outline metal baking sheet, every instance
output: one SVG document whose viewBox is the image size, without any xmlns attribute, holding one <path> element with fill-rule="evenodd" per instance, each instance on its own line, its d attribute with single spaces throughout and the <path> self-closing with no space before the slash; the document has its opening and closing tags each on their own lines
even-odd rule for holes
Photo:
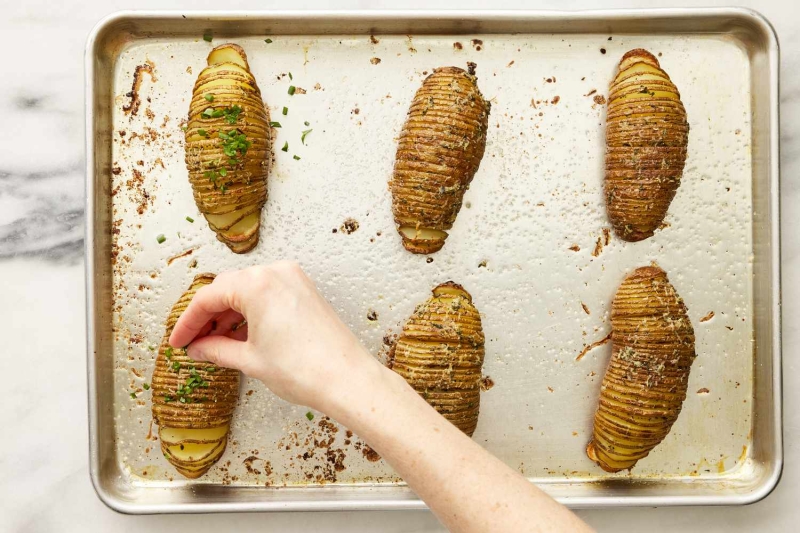
<svg viewBox="0 0 800 533">
<path fill-rule="evenodd" d="M 254 380 L 244 380 L 226 456 L 197 481 L 184 480 L 161 456 L 151 421 L 148 382 L 167 311 L 197 272 L 226 270 L 283 258 L 298 259 L 351 328 L 378 358 L 385 354 L 386 342 L 437 283 L 451 278 L 469 288 L 483 317 L 488 347 L 484 371 L 496 384 L 484 394 L 475 440 L 561 501 L 576 508 L 589 506 L 750 503 L 767 495 L 781 472 L 780 361 L 777 117 L 777 41 L 768 23 L 752 11 L 728 9 L 585 12 L 271 13 L 119 13 L 99 23 L 87 45 L 87 287 L 91 473 L 98 494 L 112 508 L 131 513 L 258 510 L 391 509 L 424 507 L 386 464 L 345 428 L 279 399 Z M 584 346 L 608 334 L 610 301 L 625 273 L 652 260 L 663 266 L 687 304 L 697 337 L 697 354 L 682 414 L 665 441 L 629 473 L 606 474 L 590 462 L 584 452 L 610 347 L 598 347 L 576 362 Z M 212 46 L 230 40 L 243 46 L 274 120 L 280 120 L 259 246 L 249 254 L 236 256 L 214 238 L 194 204 L 184 165 L 182 126 L 194 82 Z M 445 248 L 429 259 L 404 252 L 394 229 L 387 186 L 399 131 L 414 92 L 432 67 L 465 64 L 476 62 L 480 90 L 493 103 L 486 153 Z M 686 172 L 663 229 L 645 243 L 625 244 L 609 234 L 602 195 L 605 95 L 621 54 L 637 46 L 654 52 L 681 91 L 691 128 Z M 359 223 L 356 232 L 340 231 L 347 218 Z M 289 85 L 304 89 L 290 97 Z"/>
</svg>

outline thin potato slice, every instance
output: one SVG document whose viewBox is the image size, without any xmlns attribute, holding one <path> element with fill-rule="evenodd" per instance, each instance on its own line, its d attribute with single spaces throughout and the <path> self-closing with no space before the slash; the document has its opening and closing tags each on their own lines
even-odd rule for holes
<svg viewBox="0 0 800 533">
<path fill-rule="evenodd" d="M 196 276 L 189 288 L 173 306 L 167 319 L 166 330 L 159 349 L 152 379 L 152 410 L 154 419 L 159 426 L 159 436 L 162 452 L 167 460 L 183 475 L 192 479 L 202 476 L 221 457 L 226 447 L 232 416 L 238 399 L 240 374 L 235 370 L 217 367 L 208 363 L 199 363 L 189 359 L 184 350 L 171 348 L 167 341 L 178 319 L 199 289 L 213 281 L 214 274 L 203 273 Z"/>
<path fill-rule="evenodd" d="M 689 320 L 686 307 L 662 269 L 654 265 L 640 268 L 627 276 L 619 288 L 612 305 L 612 356 L 602 383 L 599 404 L 595 417 L 593 435 L 587 447 L 587 456 L 606 471 L 613 472 L 631 468 L 666 437 L 679 414 L 686 396 L 690 368 L 696 356 L 694 330 Z"/>
<path fill-rule="evenodd" d="M 470 64 L 470 73 L 456 67 L 437 68 L 425 80 L 412 101 L 405 124 L 399 138 L 393 175 L 389 185 L 392 195 L 392 208 L 397 228 L 405 248 L 412 253 L 425 254 L 433 253 L 441 249 L 461 207 L 464 195 L 478 169 L 484 153 L 490 106 L 479 91 L 474 74 L 474 64 Z"/>
<path fill-rule="evenodd" d="M 189 110 L 189 119 L 186 130 L 186 162 L 196 204 L 219 239 L 236 253 L 244 253 L 254 248 L 258 243 L 262 209 L 267 199 L 267 179 L 272 150 L 268 114 L 242 48 L 234 44 L 225 44 L 215 48 L 207 58 L 208 67 L 201 72 L 195 84 Z"/>
<path fill-rule="evenodd" d="M 686 160 L 689 126 L 684 108 L 678 90 L 650 52 L 642 49 L 634 49 L 625 54 L 620 62 L 618 72 L 610 87 L 607 113 L 605 179 L 604 185 L 608 215 L 616 234 L 625 241 L 634 242 L 649 238 L 661 225 L 680 184 Z"/>
<path fill-rule="evenodd" d="M 447 282 L 434 288 L 432 297 L 416 308 L 414 313 L 405 325 L 402 334 L 393 348 L 391 359 L 391 368 L 406 379 L 409 384 L 432 406 L 448 420 L 471 437 L 477 425 L 480 402 L 481 371 L 484 358 L 484 337 L 479 313 L 473 304 L 470 294 L 457 283 Z"/>
</svg>

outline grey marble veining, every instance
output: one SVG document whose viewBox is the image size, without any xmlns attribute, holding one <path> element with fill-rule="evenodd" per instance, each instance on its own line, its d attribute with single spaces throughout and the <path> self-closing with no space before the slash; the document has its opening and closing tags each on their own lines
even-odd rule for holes
<svg viewBox="0 0 800 533">
<path fill-rule="evenodd" d="M 5 119 L 0 132 L 0 280 L 0 321 L 3 340 L 0 349 L 7 376 L 0 390 L 0 425 L 4 439 L 0 439 L 0 531 L 140 531 L 146 529 L 196 533 L 228 530 L 279 531 L 440 531 L 438 524 L 429 513 L 337 513 L 213 516 L 123 516 L 110 511 L 96 497 L 88 477 L 87 450 L 84 290 L 82 261 L 84 212 L 83 94 L 83 51 L 90 28 L 104 15 L 119 9 L 159 9 L 165 7 L 159 0 L 58 2 L 34 1 L 5 4 L 0 26 L 5 43 L 14 53 L 4 53 L 4 74 L 0 88 L 0 115 Z M 795 530 L 800 511 L 796 502 L 800 496 L 800 415 L 794 407 L 800 400 L 800 378 L 797 373 L 798 318 L 800 314 L 800 239 L 797 229 L 800 218 L 800 14 L 795 0 L 736 1 L 763 12 L 777 28 L 781 46 L 781 126 L 785 427 L 786 464 L 782 481 L 774 493 L 758 505 L 736 508 L 582 510 L 579 514 L 599 530 L 630 531 L 676 530 L 713 532 L 750 531 L 777 532 Z M 227 6 L 215 0 L 179 0 L 171 4 L 172 9 L 268 8 L 513 8 L 534 7 L 523 0 L 495 2 L 490 6 L 483 0 L 394 2 L 386 0 L 315 1 L 299 0 L 292 3 L 250 0 Z M 611 0 L 599 4 L 588 0 L 547 1 L 536 3 L 539 9 L 595 9 L 599 8 L 727 5 L 725 0 L 685 0 L 681 1 Z"/>
</svg>

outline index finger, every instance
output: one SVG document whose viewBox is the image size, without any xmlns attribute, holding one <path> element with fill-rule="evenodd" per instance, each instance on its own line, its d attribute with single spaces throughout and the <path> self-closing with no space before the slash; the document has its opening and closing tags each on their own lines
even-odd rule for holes
<svg viewBox="0 0 800 533">
<path fill-rule="evenodd" d="M 241 271 L 219 274 L 212 283 L 198 290 L 193 298 L 175 325 L 169 339 L 169 345 L 179 348 L 186 346 L 194 340 L 208 322 L 224 311 L 233 310 L 245 316 L 245 314 L 237 294 L 242 285 L 240 281 Z"/>
</svg>

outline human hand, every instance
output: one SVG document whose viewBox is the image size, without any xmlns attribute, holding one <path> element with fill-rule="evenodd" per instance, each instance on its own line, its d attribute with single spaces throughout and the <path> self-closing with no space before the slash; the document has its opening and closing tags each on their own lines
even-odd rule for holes
<svg viewBox="0 0 800 533">
<path fill-rule="evenodd" d="M 352 384 L 353 377 L 384 368 L 363 347 L 296 263 L 280 262 L 267 265 L 220 273 L 213 283 L 199 290 L 174 327 L 169 342 L 174 348 L 188 345 L 188 357 L 198 361 L 208 361 L 223 367 L 239 369 L 247 375 L 257 378 L 279 396 L 289 401 L 325 411 L 333 400 Z"/>
</svg>

